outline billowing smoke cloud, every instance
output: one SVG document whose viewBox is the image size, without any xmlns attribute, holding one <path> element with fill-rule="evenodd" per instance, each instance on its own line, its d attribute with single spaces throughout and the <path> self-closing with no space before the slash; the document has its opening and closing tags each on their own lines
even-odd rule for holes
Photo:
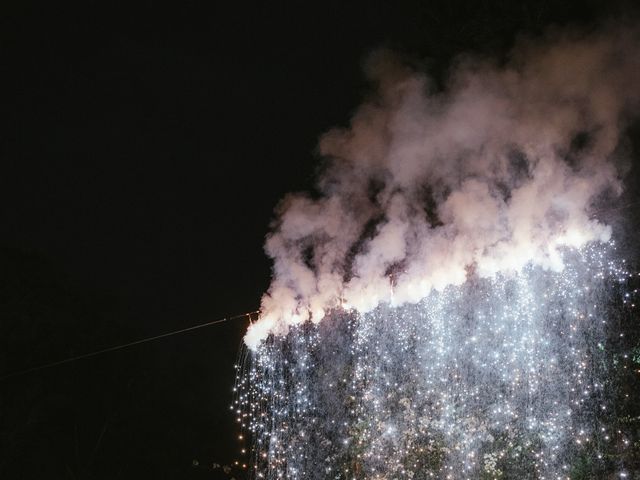
<svg viewBox="0 0 640 480">
<path fill-rule="evenodd" d="M 272 285 L 262 299 L 261 318 L 251 326 L 244 340 L 252 348 L 270 334 L 285 334 L 291 326 L 308 320 L 319 322 L 330 309 L 345 307 L 367 313 L 383 302 L 395 305 L 418 302 L 433 290 L 464 283 L 470 270 L 481 277 L 520 271 L 527 263 L 555 271 L 563 270 L 562 249 L 610 239 L 611 228 L 594 218 L 593 208 L 621 193 L 621 181 L 614 162 L 627 115 L 636 109 L 640 95 L 640 57 L 637 31 L 626 28 L 607 28 L 594 35 L 548 35 L 544 40 L 520 42 L 503 65 L 489 59 L 459 58 L 444 89 L 437 89 L 428 76 L 409 67 L 390 51 L 382 50 L 371 55 L 364 69 L 376 92 L 355 111 L 349 128 L 331 130 L 321 137 L 318 150 L 329 162 L 318 182 L 319 197 L 296 193 L 285 198 L 277 210 L 277 219 L 265 247 L 274 264 Z"/>
</svg>

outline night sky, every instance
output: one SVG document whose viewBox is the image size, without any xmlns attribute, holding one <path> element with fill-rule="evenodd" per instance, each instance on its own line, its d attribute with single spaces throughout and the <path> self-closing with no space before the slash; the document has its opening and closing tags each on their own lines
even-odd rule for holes
<svg viewBox="0 0 640 480">
<path fill-rule="evenodd" d="M 3 3 L 0 30 L 1 127 L 0 141 L 0 375 L 133 340 L 257 309 L 270 277 L 270 265 L 261 248 L 276 204 L 287 192 L 312 189 L 315 172 L 323 165 L 315 150 L 318 136 L 332 126 L 345 124 L 368 88 L 360 71 L 366 53 L 385 45 L 424 60 L 425 67 L 439 82 L 446 78 L 448 62 L 461 51 L 502 56 L 518 35 L 539 33 L 552 25 L 580 25 L 587 28 L 614 14 L 632 14 L 625 2 L 473 2 L 449 1 L 396 3 L 308 2 L 124 2 L 10 2 Z M 73 363 L 3 380 L 0 384 L 0 479 L 227 478 L 212 463 L 229 464 L 238 457 L 239 445 L 229 409 L 236 357 L 247 321 L 238 320 Z"/>
</svg>

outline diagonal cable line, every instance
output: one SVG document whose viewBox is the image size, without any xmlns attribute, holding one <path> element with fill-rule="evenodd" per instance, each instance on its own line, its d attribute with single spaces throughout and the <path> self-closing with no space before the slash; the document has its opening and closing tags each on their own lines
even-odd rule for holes
<svg viewBox="0 0 640 480">
<path fill-rule="evenodd" d="M 37 371 L 73 362 L 78 360 L 92 357 L 126 348 L 144 343 L 179 334 L 188 332 L 210 326 L 241 318 L 246 317 L 251 321 L 251 315 L 259 313 L 259 310 L 249 312 L 219 319 L 173 331 L 145 338 L 87 353 L 48 363 L 32 367 L 4 375 L 0 377 L 0 382 L 10 378 L 20 376 Z"/>
</svg>

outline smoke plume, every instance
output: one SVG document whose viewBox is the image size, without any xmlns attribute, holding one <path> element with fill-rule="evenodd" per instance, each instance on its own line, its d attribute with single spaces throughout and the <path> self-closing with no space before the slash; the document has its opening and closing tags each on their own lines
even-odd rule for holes
<svg viewBox="0 0 640 480">
<path fill-rule="evenodd" d="M 386 49 L 371 54 L 364 70 L 373 87 L 373 94 L 355 111 L 349 127 L 332 129 L 320 137 L 319 150 L 328 163 L 317 184 L 319 195 L 291 194 L 282 201 L 265 248 L 273 263 L 273 280 L 262 300 L 260 319 L 250 327 L 244 341 L 253 348 L 270 334 L 285 335 L 291 326 L 307 321 L 318 322 L 334 308 L 349 308 L 365 313 L 384 303 L 394 306 L 418 302 L 435 290 L 464 283 L 471 271 L 482 279 L 521 271 L 527 264 L 553 271 L 563 270 L 563 250 L 609 240 L 612 228 L 595 218 L 594 211 L 621 194 L 621 179 L 616 165 L 621 138 L 628 115 L 638 108 L 640 65 L 637 30 L 625 28 L 606 28 L 595 34 L 548 34 L 544 39 L 520 41 L 504 61 L 467 57 L 457 59 L 443 88 Z"/>
</svg>

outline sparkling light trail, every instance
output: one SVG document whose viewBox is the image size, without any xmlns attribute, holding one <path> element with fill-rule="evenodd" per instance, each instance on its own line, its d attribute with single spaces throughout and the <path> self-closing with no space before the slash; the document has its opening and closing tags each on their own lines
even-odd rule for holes
<svg viewBox="0 0 640 480">
<path fill-rule="evenodd" d="M 287 337 L 271 337 L 239 367 L 235 409 L 239 422 L 255 439 L 250 465 L 257 479 L 473 479 L 526 478 L 563 480 L 571 478 L 570 466 L 583 451 L 594 452 L 597 463 L 599 447 L 613 440 L 603 421 L 608 404 L 607 392 L 611 387 L 603 350 L 613 287 L 626 284 L 630 274 L 614 260 L 614 245 L 592 244 L 580 251 L 568 249 L 564 252 L 565 270 L 557 273 L 530 266 L 518 274 L 487 279 L 472 277 L 464 284 L 433 293 L 416 305 L 397 307 L 382 305 L 369 314 L 337 310 L 319 325 L 305 324 L 291 330 Z"/>
</svg>

